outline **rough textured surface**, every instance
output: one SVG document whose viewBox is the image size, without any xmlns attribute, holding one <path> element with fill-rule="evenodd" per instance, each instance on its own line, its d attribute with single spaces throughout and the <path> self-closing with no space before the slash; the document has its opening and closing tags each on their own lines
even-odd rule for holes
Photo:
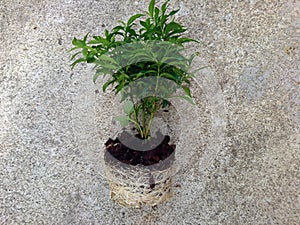
<svg viewBox="0 0 300 225">
<path fill-rule="evenodd" d="M 189 157 L 181 159 L 178 154 L 178 171 L 175 176 L 174 200 L 154 208 L 144 208 L 140 210 L 122 208 L 110 201 L 108 185 L 103 175 L 100 153 L 104 142 L 113 133 L 109 127 L 113 113 L 117 113 L 118 103 L 110 93 L 95 95 L 95 88 L 91 81 L 91 67 L 82 65 L 72 72 L 69 67 L 69 52 L 73 36 L 82 36 L 87 32 L 98 34 L 115 25 L 118 19 L 126 19 L 133 13 L 146 8 L 147 1 L 48 0 L 44 1 L 30 0 L 11 1 L 2 0 L 0 6 L 0 125 L 0 224 L 179 224 L 298 224 L 300 220 L 299 133 L 299 68 L 300 8 L 299 1 L 289 0 L 235 0 L 230 1 L 216 0 L 212 1 L 196 0 L 171 1 L 172 8 L 182 7 L 178 19 L 188 27 L 192 37 L 201 40 L 201 44 L 191 46 L 191 50 L 201 51 L 201 64 L 209 64 L 211 68 L 201 73 L 194 90 L 198 110 L 185 106 L 187 115 L 181 122 L 193 136 L 191 143 L 184 138 L 188 133 L 182 132 L 181 147 L 190 153 Z"/>
</svg>

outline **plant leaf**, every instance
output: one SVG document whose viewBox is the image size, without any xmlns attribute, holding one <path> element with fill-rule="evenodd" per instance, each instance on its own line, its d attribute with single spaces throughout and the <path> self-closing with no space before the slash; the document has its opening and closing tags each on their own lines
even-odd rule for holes
<svg viewBox="0 0 300 225">
<path fill-rule="evenodd" d="M 182 86 L 183 89 L 186 94 L 190 97 L 191 97 L 191 93 L 189 88 L 186 86 Z"/>
<path fill-rule="evenodd" d="M 83 40 L 84 44 L 85 43 L 89 34 L 88 32 L 84 37 Z"/>
<path fill-rule="evenodd" d="M 115 119 L 115 120 L 119 122 L 120 122 L 121 126 L 124 127 L 125 127 L 129 124 L 130 120 L 128 116 L 117 116 L 113 118 Z"/>
<path fill-rule="evenodd" d="M 124 112 L 128 115 L 133 111 L 134 107 L 134 106 L 133 102 L 128 100 L 128 102 L 127 100 L 124 104 Z"/>
<path fill-rule="evenodd" d="M 176 14 L 180 9 L 176 9 L 178 10 L 174 10 L 169 13 L 169 16 L 172 16 Z"/>
<path fill-rule="evenodd" d="M 95 83 L 97 79 L 102 73 L 98 72 L 94 74 L 93 79 L 94 84 Z"/>
<path fill-rule="evenodd" d="M 99 40 L 92 40 L 87 43 L 88 44 L 101 44 L 99 43 L 103 44 L 103 41 L 98 39 Z"/>
<path fill-rule="evenodd" d="M 170 22 L 170 23 L 166 25 L 165 29 L 165 33 L 168 34 L 171 32 L 169 31 L 173 31 L 182 29 L 182 26 L 179 24 L 175 22 Z"/>
<path fill-rule="evenodd" d="M 75 36 L 72 42 L 73 45 L 80 48 L 84 48 L 86 45 L 85 41 L 77 39 L 76 40 Z"/>
<path fill-rule="evenodd" d="M 167 73 L 163 73 L 159 76 L 167 78 L 176 82 L 176 83 L 180 81 L 179 80 L 178 76 L 177 76 L 174 74 Z"/>
<path fill-rule="evenodd" d="M 77 64 L 81 62 L 86 62 L 86 59 L 84 58 L 80 58 L 78 59 L 71 64 L 71 68 L 72 70 L 75 66 Z"/>
<path fill-rule="evenodd" d="M 82 52 L 78 52 L 74 54 L 73 54 L 71 58 L 72 61 L 77 55 L 81 53 Z"/>
<path fill-rule="evenodd" d="M 81 48 L 79 47 L 75 47 L 71 48 L 68 52 L 71 52 L 75 50 Z"/>
<path fill-rule="evenodd" d="M 110 62 L 111 64 L 118 65 L 118 64 L 113 58 L 106 55 L 102 55 L 98 58 L 103 61 Z"/>
<path fill-rule="evenodd" d="M 166 108 L 169 104 L 169 101 L 168 101 L 164 99 L 163 98 L 162 104 L 162 108 Z"/>
<path fill-rule="evenodd" d="M 192 98 L 188 96 L 176 96 L 174 97 L 180 98 L 185 100 L 193 105 L 195 105 L 195 104 Z"/>
<path fill-rule="evenodd" d="M 191 72 L 193 75 L 194 73 L 206 68 L 209 68 L 211 66 L 204 66 L 202 67 L 201 67 Z"/>
<path fill-rule="evenodd" d="M 103 84 L 102 88 L 103 92 L 105 92 L 108 86 L 114 83 L 115 82 L 114 78 L 113 80 L 110 80 Z"/>
<path fill-rule="evenodd" d="M 145 15 L 143 14 L 135 14 L 137 15 L 132 15 L 134 16 L 130 17 L 127 23 L 127 26 L 129 26 L 137 19 Z"/>
<path fill-rule="evenodd" d="M 148 29 L 148 26 L 146 22 L 144 21 L 140 21 L 140 24 L 147 29 Z"/>
<path fill-rule="evenodd" d="M 115 32 L 119 31 L 120 30 L 124 30 L 125 28 L 124 27 L 119 25 L 119 26 L 114 27 L 113 30 Z"/>
<path fill-rule="evenodd" d="M 88 63 L 92 63 L 96 60 L 95 55 L 93 52 L 88 51 L 88 53 L 86 57 L 87 64 Z"/>
<path fill-rule="evenodd" d="M 148 8 L 149 14 L 152 18 L 153 16 L 155 2 L 155 0 L 151 0 L 151 1 Z"/>
<path fill-rule="evenodd" d="M 113 64 L 109 63 L 102 63 L 98 65 L 97 68 L 100 68 L 98 67 L 105 69 L 115 70 L 119 68 L 119 67 Z"/>
<path fill-rule="evenodd" d="M 158 18 L 160 10 L 158 9 L 160 8 L 155 7 L 154 18 L 155 16 L 155 21 L 158 22 Z"/>
<path fill-rule="evenodd" d="M 168 0 L 162 5 L 161 10 L 163 15 L 166 11 L 167 6 L 169 2 L 169 0 Z"/>
<path fill-rule="evenodd" d="M 179 38 L 178 41 L 179 43 L 194 42 L 198 43 L 200 42 L 194 39 L 183 37 L 184 38 Z"/>
<path fill-rule="evenodd" d="M 108 40 L 100 36 L 93 36 L 94 40 L 92 40 L 89 42 L 87 43 L 90 44 L 99 44 L 101 43 L 106 46 L 107 45 L 110 43 Z"/>
</svg>

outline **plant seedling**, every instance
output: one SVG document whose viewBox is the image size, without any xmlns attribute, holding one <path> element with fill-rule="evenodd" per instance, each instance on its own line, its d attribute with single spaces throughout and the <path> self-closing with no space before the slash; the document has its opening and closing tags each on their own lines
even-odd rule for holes
<svg viewBox="0 0 300 225">
<path fill-rule="evenodd" d="M 103 84 L 102 89 L 104 93 L 110 85 L 116 95 L 120 93 L 124 106 L 124 111 L 125 115 L 116 117 L 122 126 L 126 126 L 130 123 L 133 123 L 139 133 L 140 137 L 144 139 L 149 138 L 149 134 L 154 117 L 159 109 L 167 107 L 172 97 L 179 97 L 193 104 L 192 96 L 189 85 L 194 75 L 189 72 L 192 62 L 196 54 L 186 57 L 183 53 L 185 43 L 198 41 L 184 36 L 186 28 L 175 20 L 174 15 L 180 10 L 168 10 L 169 1 L 164 2 L 160 7 L 155 6 L 155 0 L 151 0 L 147 12 L 143 14 L 139 13 L 132 16 L 126 22 L 122 21 L 111 30 L 105 30 L 104 36 L 93 36 L 91 40 L 88 40 L 90 34 L 86 34 L 83 39 L 74 38 L 72 42 L 74 46 L 70 51 L 77 51 L 71 58 L 73 61 L 72 68 L 80 62 L 94 63 L 96 71 L 92 81 L 96 82 L 97 78 L 102 75 L 109 75 L 109 80 Z M 184 95 L 178 96 L 174 94 L 179 87 L 183 90 Z"/>
</svg>

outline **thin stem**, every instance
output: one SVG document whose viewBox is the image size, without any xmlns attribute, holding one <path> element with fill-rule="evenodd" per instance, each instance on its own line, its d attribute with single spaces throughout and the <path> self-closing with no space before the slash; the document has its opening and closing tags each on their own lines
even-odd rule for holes
<svg viewBox="0 0 300 225">
<path fill-rule="evenodd" d="M 153 95 L 156 95 L 158 87 L 158 82 L 160 75 L 160 66 L 158 63 L 157 76 L 156 85 L 155 90 L 155 94 Z"/>
<path fill-rule="evenodd" d="M 150 131 L 154 117 L 155 114 L 157 109 L 156 104 L 156 96 L 158 87 L 158 83 L 160 76 L 160 64 L 157 62 L 158 67 L 157 72 L 157 77 L 155 91 L 153 98 L 154 98 L 154 102 L 151 104 L 155 107 L 152 110 L 150 117 L 145 133 L 145 137 L 147 137 Z"/>
<path fill-rule="evenodd" d="M 143 131 L 139 121 L 138 115 L 138 111 L 139 105 L 137 106 L 133 105 L 134 113 L 134 119 L 130 119 L 131 122 L 133 122 L 138 130 L 138 131 L 143 138 Z M 130 95 L 130 98 L 133 103 L 134 103 L 134 100 L 132 95 Z"/>
<path fill-rule="evenodd" d="M 154 101 L 154 108 L 152 110 L 149 121 L 147 127 L 146 131 L 145 132 L 145 136 L 147 137 L 150 131 L 150 127 L 151 128 L 154 117 L 157 110 L 156 104 L 155 102 L 155 98 Z"/>
<path fill-rule="evenodd" d="M 143 135 L 143 133 L 142 129 L 138 123 L 134 120 L 130 118 L 129 117 L 129 121 L 133 122 L 137 128 L 140 134 Z"/>
<path fill-rule="evenodd" d="M 140 134 L 142 135 L 142 132 L 138 117 L 137 109 L 136 109 L 134 105 L 134 118 L 135 116 L 134 120 L 136 123 L 135 124 Z"/>
<path fill-rule="evenodd" d="M 142 127 L 143 129 L 143 137 L 146 137 L 145 133 L 146 125 L 146 117 L 145 108 L 146 107 L 142 106 L 142 119 L 143 123 Z"/>
</svg>

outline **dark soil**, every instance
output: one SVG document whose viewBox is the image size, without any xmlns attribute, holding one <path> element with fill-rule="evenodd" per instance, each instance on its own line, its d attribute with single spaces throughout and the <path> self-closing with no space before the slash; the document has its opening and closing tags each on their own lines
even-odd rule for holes
<svg viewBox="0 0 300 225">
<path fill-rule="evenodd" d="M 109 139 L 105 144 L 107 153 L 106 151 L 105 157 L 106 161 L 111 161 L 116 160 L 126 164 L 132 165 L 136 165 L 140 164 L 146 166 L 153 165 L 163 161 L 164 167 L 170 165 L 174 159 L 174 154 L 172 154 L 175 150 L 176 145 L 169 144 L 170 138 L 168 135 L 164 135 L 159 132 L 156 133 L 156 137 L 153 137 L 149 139 L 140 139 L 138 135 L 133 136 L 133 135 L 126 131 L 123 131 L 115 140 Z M 141 149 L 150 149 L 152 150 L 141 151 L 132 149 L 126 146 L 133 146 L 129 144 L 134 142 L 135 149 L 139 149 L 136 147 L 141 147 Z M 126 145 L 123 143 L 126 142 Z M 119 141 L 124 140 L 126 141 Z"/>
</svg>

